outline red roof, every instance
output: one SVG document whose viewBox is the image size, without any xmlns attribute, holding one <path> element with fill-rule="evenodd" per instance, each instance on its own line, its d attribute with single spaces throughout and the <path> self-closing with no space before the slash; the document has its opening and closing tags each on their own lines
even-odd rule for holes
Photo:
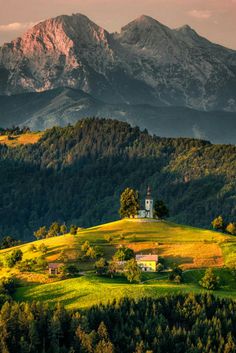
<svg viewBox="0 0 236 353">
<path fill-rule="evenodd" d="M 136 255 L 136 260 L 139 261 L 153 261 L 157 262 L 158 260 L 158 255 L 148 254 L 149 255 L 145 255 L 139 254 L 141 255 Z"/>
</svg>

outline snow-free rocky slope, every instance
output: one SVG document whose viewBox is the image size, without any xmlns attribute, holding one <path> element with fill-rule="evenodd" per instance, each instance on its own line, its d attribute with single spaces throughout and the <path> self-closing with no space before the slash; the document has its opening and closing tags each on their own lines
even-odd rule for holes
<svg viewBox="0 0 236 353">
<path fill-rule="evenodd" d="M 67 87 L 81 90 L 107 103 L 148 104 L 156 106 L 185 106 L 200 110 L 219 110 L 236 111 L 236 51 L 214 44 L 203 38 L 188 26 L 177 29 L 170 29 L 157 21 L 147 16 L 142 16 L 122 28 L 120 33 L 109 33 L 91 21 L 86 16 L 79 14 L 69 16 L 60 16 L 40 23 L 25 33 L 22 37 L 3 45 L 0 49 L 0 94 L 5 95 L 29 92 L 40 92 L 61 87 Z"/>
</svg>

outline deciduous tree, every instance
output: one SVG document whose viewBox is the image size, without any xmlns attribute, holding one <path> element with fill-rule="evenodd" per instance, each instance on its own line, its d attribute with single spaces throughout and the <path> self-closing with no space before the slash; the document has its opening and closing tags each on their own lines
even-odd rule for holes
<svg viewBox="0 0 236 353">
<path fill-rule="evenodd" d="M 120 202 L 120 209 L 119 211 L 121 218 L 129 217 L 128 218 L 134 217 L 137 215 L 139 208 L 140 210 L 139 196 L 138 192 L 135 190 L 131 188 L 126 188 L 122 194 L 121 193 Z"/>
</svg>

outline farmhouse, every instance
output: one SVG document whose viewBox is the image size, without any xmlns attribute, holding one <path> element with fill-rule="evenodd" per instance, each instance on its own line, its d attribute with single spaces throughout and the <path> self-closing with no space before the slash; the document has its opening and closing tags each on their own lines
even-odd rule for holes
<svg viewBox="0 0 236 353">
<path fill-rule="evenodd" d="M 49 263 L 48 266 L 48 270 L 50 275 L 58 275 L 61 271 L 61 269 L 64 265 L 64 263 Z"/>
<path fill-rule="evenodd" d="M 145 200 L 145 209 L 143 210 L 139 210 L 137 217 L 138 218 L 153 218 L 154 214 L 153 210 L 153 206 L 154 204 L 153 199 L 151 195 L 151 188 L 149 187 L 148 186 L 147 193 Z"/>
<path fill-rule="evenodd" d="M 136 259 L 137 263 L 144 272 L 156 272 L 157 268 L 158 260 L 158 255 L 156 255 L 150 254 L 146 255 L 138 254 L 140 255 L 136 255 Z"/>
</svg>

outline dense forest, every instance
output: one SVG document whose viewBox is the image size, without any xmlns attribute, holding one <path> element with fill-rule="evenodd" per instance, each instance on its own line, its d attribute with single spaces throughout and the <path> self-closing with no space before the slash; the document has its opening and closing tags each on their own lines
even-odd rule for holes
<svg viewBox="0 0 236 353">
<path fill-rule="evenodd" d="M 170 220 L 197 226 L 210 227 L 211 220 L 220 214 L 228 221 L 234 221 L 236 217 L 236 145 L 213 145 L 206 141 L 182 138 L 175 139 L 152 136 L 138 128 L 132 128 L 129 124 L 113 120 L 97 119 L 80 120 L 76 125 L 63 128 L 57 127 L 47 130 L 38 143 L 12 148 L 0 144 L 0 173 L 1 177 L 0 190 L 1 201 L 0 206 L 0 237 L 11 236 L 24 240 L 33 238 L 33 231 L 44 225 L 48 226 L 54 221 L 81 226 L 90 226 L 118 218 L 119 200 L 121 192 L 127 187 L 138 188 L 143 199 L 148 184 L 153 189 L 153 197 L 164 200 L 170 211 Z"/>
<path fill-rule="evenodd" d="M 5 302 L 0 311 L 0 353 L 139 353 L 231 353 L 236 352 L 236 301 L 216 298 L 209 294 L 199 295 L 190 295 L 185 296 L 181 295 L 164 297 L 157 299 L 146 298 L 136 302 L 130 299 L 126 299 L 106 305 L 99 305 L 82 312 L 69 312 L 59 305 L 51 310 L 46 303 L 23 303 Z"/>
</svg>

